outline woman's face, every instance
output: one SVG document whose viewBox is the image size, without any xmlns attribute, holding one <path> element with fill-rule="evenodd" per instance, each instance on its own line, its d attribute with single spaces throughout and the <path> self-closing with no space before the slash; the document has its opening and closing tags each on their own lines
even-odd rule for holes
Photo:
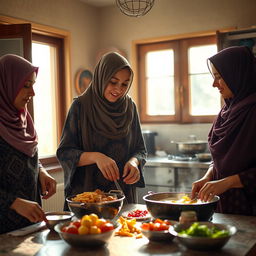
<svg viewBox="0 0 256 256">
<path fill-rule="evenodd" d="M 126 94 L 128 90 L 130 79 L 131 73 L 129 69 L 127 68 L 120 70 L 114 74 L 106 86 L 104 93 L 104 98 L 110 102 L 115 102 Z"/>
<path fill-rule="evenodd" d="M 13 103 L 17 110 L 21 110 L 25 108 L 27 104 L 30 100 L 35 94 L 33 88 L 34 83 L 35 83 L 36 78 L 36 74 L 34 71 L 25 82 L 23 86 L 18 93 Z"/>
<path fill-rule="evenodd" d="M 219 88 L 218 89 L 223 98 L 226 99 L 233 98 L 234 96 L 234 95 L 225 82 L 212 63 L 210 63 L 211 68 L 213 77 L 214 77 L 213 87 Z"/>
</svg>

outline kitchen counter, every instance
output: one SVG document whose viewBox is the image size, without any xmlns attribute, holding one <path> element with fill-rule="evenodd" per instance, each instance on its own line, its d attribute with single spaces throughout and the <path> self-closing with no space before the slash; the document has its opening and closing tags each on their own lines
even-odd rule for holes
<svg viewBox="0 0 256 256">
<path fill-rule="evenodd" d="M 147 238 L 135 239 L 135 237 L 123 237 L 113 236 L 107 245 L 96 249 L 82 248 L 77 248 L 69 246 L 65 241 L 61 240 L 58 234 L 52 231 L 46 229 L 32 234 L 21 237 L 12 237 L 5 234 L 0 235 L 0 256 L 23 255 L 52 256 L 81 256 L 79 255 L 88 256 L 125 256 L 129 255 L 136 256 L 164 255 L 187 256 L 199 256 L 203 255 L 216 256 L 251 256 L 256 255 L 256 217 L 224 214 L 214 214 L 213 218 L 213 222 L 230 224 L 236 226 L 238 230 L 237 232 L 220 251 L 201 252 L 184 248 L 176 239 L 169 243 L 149 242 Z M 145 207 L 145 205 L 127 205 L 123 207 L 122 211 L 131 210 L 140 207 Z"/>
<path fill-rule="evenodd" d="M 185 161 L 181 161 L 170 159 L 169 160 L 167 156 L 165 157 L 151 156 L 147 158 L 147 161 L 145 166 L 162 167 L 184 168 L 206 169 L 208 169 L 209 165 L 212 162 L 201 162 L 197 160 Z"/>
</svg>

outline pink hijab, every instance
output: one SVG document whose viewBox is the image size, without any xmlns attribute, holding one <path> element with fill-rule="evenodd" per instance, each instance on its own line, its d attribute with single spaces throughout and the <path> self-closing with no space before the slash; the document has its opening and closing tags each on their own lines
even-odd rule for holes
<svg viewBox="0 0 256 256">
<path fill-rule="evenodd" d="M 11 54 L 7 54 L 0 58 L 0 136 L 9 144 L 18 150 L 31 157 L 36 153 L 37 149 L 37 136 L 31 116 L 26 107 L 23 111 L 19 111 L 14 107 L 13 103 L 17 95 L 22 87 L 23 87 L 24 83 L 33 72 L 38 72 L 38 67 L 34 67 L 30 62 L 19 56 Z"/>
</svg>

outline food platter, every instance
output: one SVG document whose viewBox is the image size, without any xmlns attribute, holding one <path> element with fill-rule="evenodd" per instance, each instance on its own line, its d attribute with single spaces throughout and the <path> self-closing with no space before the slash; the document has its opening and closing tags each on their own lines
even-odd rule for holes
<svg viewBox="0 0 256 256">
<path fill-rule="evenodd" d="M 121 214 L 122 216 L 123 217 L 129 219 L 136 219 L 138 221 L 148 220 L 148 219 L 152 218 L 151 214 L 146 210 L 142 209 L 133 209 L 135 210 L 126 211 Z M 144 214 L 136 214 L 136 210 L 137 212 L 138 213 L 142 213 Z"/>
</svg>

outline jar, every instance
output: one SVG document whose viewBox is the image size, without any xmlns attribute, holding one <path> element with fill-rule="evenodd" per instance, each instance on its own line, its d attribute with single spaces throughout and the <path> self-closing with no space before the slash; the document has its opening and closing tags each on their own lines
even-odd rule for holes
<svg viewBox="0 0 256 256">
<path fill-rule="evenodd" d="M 197 216 L 195 211 L 182 211 L 180 216 L 179 218 L 179 222 L 182 224 L 194 222 L 198 221 L 197 220 Z"/>
</svg>

